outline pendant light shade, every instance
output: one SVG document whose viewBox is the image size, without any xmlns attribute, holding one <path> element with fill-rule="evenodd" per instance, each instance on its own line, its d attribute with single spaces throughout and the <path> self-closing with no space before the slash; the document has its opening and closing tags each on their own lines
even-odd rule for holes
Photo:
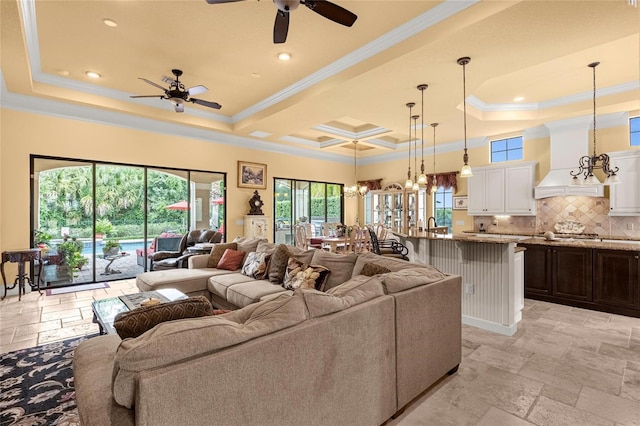
<svg viewBox="0 0 640 426">
<path fill-rule="evenodd" d="M 467 150 L 467 125 L 466 102 L 466 66 L 470 61 L 470 57 L 462 57 L 457 60 L 457 63 L 462 66 L 463 70 L 463 104 L 464 126 L 464 149 L 463 160 L 464 164 L 461 170 L 460 175 L 462 177 L 471 177 L 472 175 L 471 167 L 469 165 L 469 158 Z"/>
<path fill-rule="evenodd" d="M 601 169 L 606 175 L 604 185 L 612 185 L 620 183 L 620 180 L 616 173 L 620 170 L 618 167 L 611 169 L 609 165 L 610 161 L 609 156 L 605 153 L 598 155 L 596 151 L 596 68 L 601 62 L 594 62 L 588 65 L 593 71 L 593 156 L 584 156 L 579 159 L 578 171 L 570 171 L 570 175 L 572 176 L 571 183 L 572 186 L 586 185 L 597 185 L 601 183 L 597 177 L 593 174 L 594 169 Z M 584 176 L 584 178 L 579 178 L 579 176 Z M 597 164 L 601 161 L 601 165 Z"/>
<path fill-rule="evenodd" d="M 411 127 L 412 113 L 412 109 L 416 104 L 412 102 L 410 102 L 405 105 L 409 108 L 409 149 L 408 166 L 407 179 L 405 182 L 405 189 L 411 190 L 413 186 L 413 182 L 411 178 L 411 146 L 412 136 Z"/>
<path fill-rule="evenodd" d="M 424 92 L 428 86 L 427 84 L 421 84 L 417 86 L 417 89 L 421 91 L 421 117 L 422 122 L 421 131 L 421 161 L 420 174 L 417 179 L 418 185 L 427 185 L 427 176 L 425 175 L 424 156 Z"/>
<path fill-rule="evenodd" d="M 433 195 L 438 189 L 436 173 L 436 162 L 435 158 L 436 154 L 435 150 L 436 134 L 436 128 L 438 125 L 438 123 L 431 123 L 431 125 L 433 129 L 433 177 L 430 191 Z"/>
<path fill-rule="evenodd" d="M 419 190 L 419 187 L 417 171 L 417 119 L 420 117 L 417 115 L 413 115 L 412 117 L 413 121 L 414 135 L 414 175 L 413 184 L 411 189 L 415 191 Z"/>
</svg>

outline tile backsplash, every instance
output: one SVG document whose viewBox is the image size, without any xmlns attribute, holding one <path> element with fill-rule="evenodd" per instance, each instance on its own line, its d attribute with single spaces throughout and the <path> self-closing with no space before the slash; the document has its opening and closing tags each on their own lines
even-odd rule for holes
<svg viewBox="0 0 640 426">
<path fill-rule="evenodd" d="M 596 197 L 565 196 L 567 197 L 554 197 L 537 200 L 537 216 L 474 216 L 474 230 L 479 231 L 481 222 L 487 231 L 497 233 L 501 232 L 508 233 L 521 233 L 525 235 L 536 234 L 550 230 L 553 231 L 555 223 L 568 220 L 577 221 L 585 225 L 584 233 L 595 233 L 602 237 L 614 236 L 640 239 L 640 216 L 609 216 L 609 199 Z"/>
</svg>

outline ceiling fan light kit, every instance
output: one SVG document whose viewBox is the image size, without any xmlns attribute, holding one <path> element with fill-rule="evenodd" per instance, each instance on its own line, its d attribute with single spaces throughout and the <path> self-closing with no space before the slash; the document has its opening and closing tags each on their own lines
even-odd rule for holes
<svg viewBox="0 0 640 426">
<path fill-rule="evenodd" d="M 286 42 L 289 27 L 290 13 L 295 10 L 301 5 L 303 5 L 320 15 L 332 21 L 345 26 L 350 27 L 354 24 L 357 19 L 357 15 L 342 7 L 329 1 L 323 0 L 272 0 L 277 8 L 273 32 L 273 43 L 278 44 Z M 208 4 L 217 4 L 235 2 L 243 0 L 206 0 Z"/>
<path fill-rule="evenodd" d="M 202 85 L 197 85 L 187 89 L 179 79 L 183 72 L 178 69 L 171 69 L 175 79 L 163 75 L 162 81 L 170 85 L 168 89 L 147 79 L 139 77 L 139 79 L 155 87 L 164 91 L 164 95 L 131 95 L 130 98 L 158 98 L 168 100 L 174 105 L 175 112 L 180 113 L 184 112 L 184 103 L 189 102 L 215 109 L 220 109 L 221 105 L 215 102 L 207 101 L 190 97 L 207 92 L 208 88 Z"/>
</svg>

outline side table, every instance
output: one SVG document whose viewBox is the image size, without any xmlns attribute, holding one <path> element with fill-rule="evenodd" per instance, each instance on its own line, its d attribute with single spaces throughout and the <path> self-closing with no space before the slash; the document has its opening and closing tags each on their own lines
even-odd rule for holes
<svg viewBox="0 0 640 426">
<path fill-rule="evenodd" d="M 8 289 L 14 289 L 18 284 L 18 290 L 19 300 L 21 300 L 21 295 L 26 293 L 25 288 L 25 282 L 28 282 L 32 289 L 37 289 L 41 295 L 40 284 L 42 269 L 41 267 L 38 272 L 35 285 L 25 271 L 25 263 L 35 260 L 41 263 L 41 250 L 37 248 L 32 249 L 26 249 L 10 250 L 2 252 L 2 257 L 0 265 L 0 271 L 2 276 L 4 287 L 4 294 L 2 300 L 6 297 Z M 18 274 L 12 286 L 9 287 L 6 280 L 4 266 L 6 262 L 11 262 L 18 263 Z"/>
</svg>

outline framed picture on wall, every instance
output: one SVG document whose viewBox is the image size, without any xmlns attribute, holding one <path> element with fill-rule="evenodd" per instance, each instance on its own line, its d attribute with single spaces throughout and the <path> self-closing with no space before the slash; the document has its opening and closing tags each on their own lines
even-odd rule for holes
<svg viewBox="0 0 640 426">
<path fill-rule="evenodd" d="M 266 189 L 267 183 L 267 165 L 265 164 L 245 162 L 243 161 L 238 161 L 238 187 L 243 188 Z"/>
<path fill-rule="evenodd" d="M 468 197 L 466 196 L 454 196 L 453 199 L 453 209 L 456 210 L 466 210 L 468 207 Z"/>
</svg>

